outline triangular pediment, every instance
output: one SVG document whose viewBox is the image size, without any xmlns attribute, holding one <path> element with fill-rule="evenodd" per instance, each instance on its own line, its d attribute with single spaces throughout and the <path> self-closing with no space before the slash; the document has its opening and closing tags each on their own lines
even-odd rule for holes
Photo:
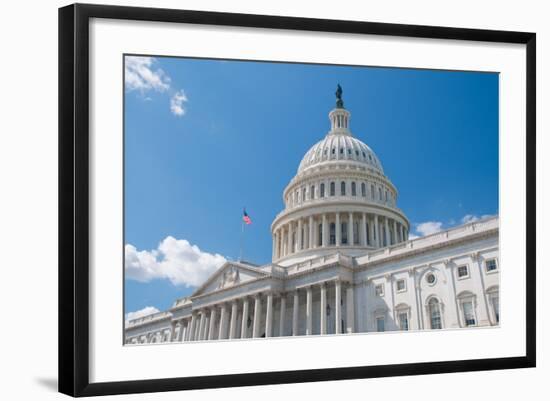
<svg viewBox="0 0 550 401">
<path fill-rule="evenodd" d="M 250 281 L 267 276 L 267 273 L 257 268 L 236 262 L 226 262 L 215 272 L 209 277 L 203 285 L 198 288 L 192 295 L 192 297 L 202 295 L 224 289 Z"/>
</svg>

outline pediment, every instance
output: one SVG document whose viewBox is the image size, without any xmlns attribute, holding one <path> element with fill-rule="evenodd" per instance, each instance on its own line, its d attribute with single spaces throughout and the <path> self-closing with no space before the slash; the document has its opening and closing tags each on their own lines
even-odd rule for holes
<svg viewBox="0 0 550 401">
<path fill-rule="evenodd" d="M 227 262 L 223 265 L 207 279 L 205 283 L 196 290 L 192 295 L 192 297 L 214 292 L 260 278 L 267 276 L 268 274 L 256 268 L 234 262 Z"/>
</svg>

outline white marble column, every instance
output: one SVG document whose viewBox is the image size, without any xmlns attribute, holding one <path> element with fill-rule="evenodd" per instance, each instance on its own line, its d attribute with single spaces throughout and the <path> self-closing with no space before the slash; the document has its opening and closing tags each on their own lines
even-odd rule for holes
<svg viewBox="0 0 550 401">
<path fill-rule="evenodd" d="M 477 291 L 478 295 L 479 293 L 477 302 L 478 302 L 480 306 L 477 310 L 478 314 L 478 325 L 482 326 L 491 324 L 489 318 L 490 314 L 485 289 L 486 291 L 483 269 L 482 265 L 479 260 L 480 258 L 478 252 L 475 252 L 470 255 L 472 263 L 472 269 L 475 273 L 473 274 L 478 274 L 479 282 Z"/>
<path fill-rule="evenodd" d="M 374 238 L 375 236 L 374 243 L 375 247 L 379 248 L 380 246 L 381 248 L 382 244 L 380 237 L 379 228 L 378 215 L 375 214 L 374 217 Z"/>
<path fill-rule="evenodd" d="M 351 333 L 355 332 L 355 325 L 354 302 L 354 291 L 353 284 L 350 283 L 347 288 L 346 291 L 346 329 L 347 333 Z"/>
<path fill-rule="evenodd" d="M 261 301 L 260 294 L 255 294 L 254 298 L 255 300 L 254 314 L 253 325 L 253 336 L 254 338 L 259 337 L 260 333 L 260 327 L 261 305 Z"/>
<path fill-rule="evenodd" d="M 399 242 L 398 239 L 397 223 L 396 220 L 393 220 L 394 243 L 395 244 Z"/>
<path fill-rule="evenodd" d="M 320 286 L 320 334 L 326 334 L 327 332 L 327 325 L 326 304 L 327 304 L 326 299 L 326 286 L 324 282 Z"/>
<path fill-rule="evenodd" d="M 303 236 L 302 230 L 303 228 L 302 223 L 302 219 L 300 219 L 299 218 L 297 227 L 296 246 L 296 250 L 297 252 L 302 250 L 302 234 Z"/>
<path fill-rule="evenodd" d="M 206 315 L 204 311 L 202 311 L 201 310 L 200 315 L 199 331 L 198 333 L 197 340 L 203 340 L 203 335 L 205 324 L 205 319 Z"/>
<path fill-rule="evenodd" d="M 230 324 L 229 335 L 229 339 L 233 339 L 236 337 L 237 323 L 238 306 L 236 300 L 233 300 L 231 306 L 231 313 Z"/>
<path fill-rule="evenodd" d="M 359 231 L 360 233 L 360 240 L 361 246 L 365 247 L 365 246 L 369 245 L 367 243 L 368 233 L 367 235 L 366 213 L 362 213 L 361 228 Z"/>
<path fill-rule="evenodd" d="M 353 232 L 354 234 L 353 225 L 353 213 L 350 212 L 348 218 L 348 246 L 353 246 L 354 244 L 354 237 Z"/>
<path fill-rule="evenodd" d="M 335 333 L 340 335 L 341 331 L 341 284 L 340 280 L 336 280 L 335 283 Z"/>
<path fill-rule="evenodd" d="M 299 305 L 299 293 L 297 289 L 294 291 L 293 302 L 293 318 L 292 333 L 293 337 L 298 335 L 298 331 Z"/>
<path fill-rule="evenodd" d="M 265 336 L 268 337 L 272 337 L 272 331 L 273 309 L 273 293 L 269 292 L 267 295 L 266 315 L 265 330 Z"/>
<path fill-rule="evenodd" d="M 312 335 L 312 287 L 308 286 L 306 290 L 306 335 Z"/>
<path fill-rule="evenodd" d="M 185 340 L 184 336 L 183 336 L 185 325 L 184 326 L 184 321 L 185 320 L 181 319 L 178 324 L 179 330 L 178 329 L 177 340 L 175 341 L 181 342 Z"/>
<path fill-rule="evenodd" d="M 384 217 L 384 221 L 385 229 L 384 227 L 385 235 L 385 240 L 386 246 L 387 246 L 391 245 L 390 241 L 389 230 L 388 218 L 386 217 Z"/>
<path fill-rule="evenodd" d="M 273 242 L 272 251 L 273 259 L 275 260 L 278 258 L 277 253 L 278 235 L 276 230 L 273 234 Z"/>
<path fill-rule="evenodd" d="M 284 336 L 285 322 L 286 302 L 286 294 L 282 293 L 284 294 L 281 294 L 280 312 L 279 325 L 279 336 Z"/>
<path fill-rule="evenodd" d="M 227 337 L 227 322 L 228 318 L 227 313 L 227 306 L 224 302 L 221 306 L 220 320 L 219 329 L 218 339 L 226 339 Z"/>
<path fill-rule="evenodd" d="M 328 230 L 327 217 L 326 213 L 322 215 L 322 245 L 323 247 L 327 247 L 329 242 L 328 241 L 328 236 L 327 232 Z"/>
<path fill-rule="evenodd" d="M 191 316 L 191 320 L 189 328 L 188 341 L 193 341 L 195 340 L 194 335 L 194 330 L 196 323 L 196 315 L 194 312 Z"/>
<path fill-rule="evenodd" d="M 170 339 L 171 343 L 172 342 L 176 341 L 176 328 L 177 322 L 175 321 L 171 321 Z"/>
<path fill-rule="evenodd" d="M 243 300 L 243 310 L 241 328 L 241 338 L 247 338 L 248 330 L 249 307 L 249 300 L 246 296 Z"/>
<path fill-rule="evenodd" d="M 340 217 L 340 213 L 338 212 L 337 211 L 335 217 L 335 221 L 336 241 L 336 246 L 340 246 L 341 244 L 341 230 Z"/>
<path fill-rule="evenodd" d="M 294 252 L 293 248 L 292 239 L 292 222 L 289 222 L 288 224 L 288 228 L 287 247 L 287 255 L 289 255 Z"/>
<path fill-rule="evenodd" d="M 208 340 L 213 340 L 215 335 L 215 330 L 217 315 L 217 309 L 218 308 L 214 307 L 211 309 L 210 316 L 210 323 L 209 327 Z"/>
<path fill-rule="evenodd" d="M 314 247 L 314 243 L 315 245 L 314 238 L 314 221 L 313 216 L 309 216 L 309 224 L 308 222 L 309 236 L 308 238 L 309 242 L 309 249 L 315 248 Z"/>
</svg>

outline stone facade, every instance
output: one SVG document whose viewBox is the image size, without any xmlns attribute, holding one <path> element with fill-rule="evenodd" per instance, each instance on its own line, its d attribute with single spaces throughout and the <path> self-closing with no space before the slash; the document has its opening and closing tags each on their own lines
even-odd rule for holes
<svg viewBox="0 0 550 401">
<path fill-rule="evenodd" d="M 424 237 L 409 239 L 410 224 L 406 216 L 397 206 L 397 190 L 385 175 L 380 161 L 368 146 L 354 137 L 349 128 L 351 114 L 341 106 L 330 112 L 331 129 L 324 138 L 306 153 L 295 176 L 284 190 L 283 197 L 285 208 L 272 222 L 273 254 L 272 263 L 260 266 L 245 262 L 227 262 L 190 296 L 177 300 L 169 310 L 132 320 L 126 323 L 125 340 L 127 344 L 198 341 L 283 336 L 341 334 L 357 332 L 440 329 L 499 325 L 499 230 L 498 217 L 477 221 Z"/>
</svg>

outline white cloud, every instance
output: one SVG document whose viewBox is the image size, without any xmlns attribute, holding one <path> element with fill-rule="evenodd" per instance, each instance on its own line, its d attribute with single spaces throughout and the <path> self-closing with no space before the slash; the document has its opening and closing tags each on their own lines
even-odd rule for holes
<svg viewBox="0 0 550 401">
<path fill-rule="evenodd" d="M 413 233 L 409 233 L 408 239 L 411 240 L 418 238 L 419 238 L 419 235 L 417 235 Z"/>
<path fill-rule="evenodd" d="M 185 114 L 185 110 L 182 104 L 188 100 L 183 90 L 180 90 L 173 95 L 170 101 L 170 108 L 172 113 L 177 116 L 181 116 Z"/>
<path fill-rule="evenodd" d="M 479 216 L 471 214 L 466 214 L 461 220 L 462 223 L 465 224 L 473 222 L 487 218 L 492 217 L 494 216 L 488 214 Z"/>
<path fill-rule="evenodd" d="M 420 223 L 416 225 L 416 230 L 415 230 L 420 236 L 424 236 L 432 234 L 439 232 L 443 229 L 443 222 L 429 221 L 428 222 Z"/>
<path fill-rule="evenodd" d="M 151 306 L 147 306 L 137 311 L 127 313 L 125 316 L 125 320 L 127 321 L 135 319 L 152 314 L 159 312 L 159 311 L 160 310 L 155 307 Z"/>
<path fill-rule="evenodd" d="M 178 240 L 168 235 L 159 245 L 156 249 L 149 251 L 139 251 L 131 244 L 125 244 L 125 272 L 127 278 L 142 282 L 148 282 L 154 279 L 168 279 L 175 285 L 184 285 L 188 287 L 195 287 L 200 285 L 217 269 L 227 260 L 219 254 L 213 254 L 201 251 L 196 245 L 192 245 L 186 240 Z"/>
<path fill-rule="evenodd" d="M 157 62 L 155 58 L 149 57 L 127 56 L 125 59 L 125 87 L 129 90 L 138 90 L 143 93 L 150 90 L 161 92 L 167 91 L 170 87 L 170 77 L 166 75 L 162 69 L 158 68 L 154 69 L 154 64 Z"/>
</svg>

